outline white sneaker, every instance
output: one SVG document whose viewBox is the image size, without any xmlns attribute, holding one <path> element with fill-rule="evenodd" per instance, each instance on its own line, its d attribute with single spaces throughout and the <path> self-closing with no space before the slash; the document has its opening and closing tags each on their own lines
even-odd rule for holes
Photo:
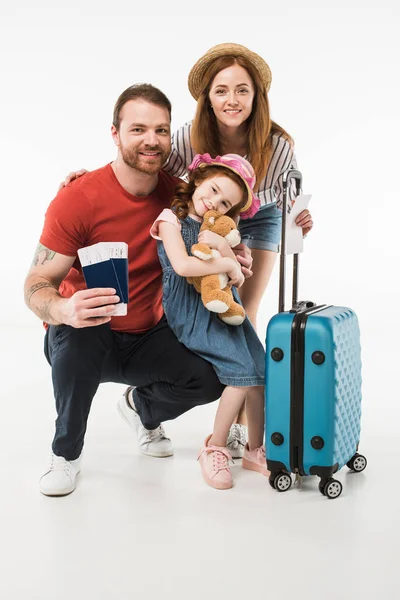
<svg viewBox="0 0 400 600">
<path fill-rule="evenodd" d="M 247 428 L 245 425 L 237 424 L 233 424 L 230 429 L 227 442 L 227 448 L 233 458 L 242 458 L 243 456 L 245 447 L 248 440 L 247 437 Z"/>
<path fill-rule="evenodd" d="M 147 430 L 143 425 L 137 411 L 129 404 L 128 396 L 133 388 L 129 386 L 118 402 L 117 409 L 124 421 L 132 428 L 136 431 L 140 452 L 143 454 L 154 457 L 168 457 L 173 455 L 173 450 L 171 440 L 166 435 L 162 424 L 154 430 Z"/>
<path fill-rule="evenodd" d="M 53 453 L 51 453 L 48 471 L 40 478 L 39 485 L 41 493 L 48 496 L 63 496 L 69 494 L 75 490 L 76 484 L 75 482 L 76 476 L 80 471 L 80 456 L 78 459 L 71 461 L 67 461 L 65 458 L 57 456 Z"/>
</svg>

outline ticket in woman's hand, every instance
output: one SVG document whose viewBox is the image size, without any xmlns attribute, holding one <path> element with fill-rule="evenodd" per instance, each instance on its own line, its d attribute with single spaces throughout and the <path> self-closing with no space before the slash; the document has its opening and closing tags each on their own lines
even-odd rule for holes
<svg viewBox="0 0 400 600">
<path fill-rule="evenodd" d="M 311 194 L 305 195 L 306 194 L 301 194 L 296 197 L 294 204 L 286 218 L 286 244 L 285 252 L 287 255 L 294 254 L 298 254 L 303 252 L 303 237 L 302 228 L 295 223 L 297 216 L 308 207 L 311 198 Z"/>
</svg>

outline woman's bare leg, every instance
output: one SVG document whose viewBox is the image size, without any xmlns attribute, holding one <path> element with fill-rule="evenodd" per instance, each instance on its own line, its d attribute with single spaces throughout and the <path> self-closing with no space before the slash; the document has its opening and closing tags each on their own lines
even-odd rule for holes
<svg viewBox="0 0 400 600">
<path fill-rule="evenodd" d="M 239 294 L 244 308 L 254 328 L 257 329 L 257 315 L 260 304 L 271 277 L 277 256 L 276 252 L 262 250 L 256 249 L 252 249 L 253 265 L 252 267 L 253 273 L 252 277 L 246 279 L 243 285 L 239 290 Z"/>
<path fill-rule="evenodd" d="M 256 249 L 252 249 L 253 264 L 252 268 L 253 272 L 253 276 L 247 279 L 243 285 L 239 290 L 240 297 L 245 310 L 254 328 L 257 329 L 257 315 L 261 301 L 269 282 L 277 257 L 277 253 L 270 251 Z M 247 425 L 246 412 L 246 406 L 244 402 L 237 416 L 235 422 L 243 425 Z"/>
</svg>

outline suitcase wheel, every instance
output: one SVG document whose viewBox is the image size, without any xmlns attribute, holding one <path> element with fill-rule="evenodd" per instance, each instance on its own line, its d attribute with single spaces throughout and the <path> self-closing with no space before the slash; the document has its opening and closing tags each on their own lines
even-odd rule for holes
<svg viewBox="0 0 400 600">
<path fill-rule="evenodd" d="M 274 485 L 275 477 L 277 476 L 274 476 L 271 474 L 268 481 L 269 481 L 270 486 L 274 489 L 275 489 L 275 483 Z"/>
<path fill-rule="evenodd" d="M 356 453 L 353 458 L 349 459 L 351 460 L 347 462 L 347 467 L 351 470 L 355 472 L 361 472 L 366 468 L 367 464 L 367 460 L 364 456 L 357 453 Z"/>
<path fill-rule="evenodd" d="M 271 486 L 279 492 L 284 492 L 290 489 L 292 483 L 292 479 L 289 473 L 282 471 L 277 474 L 278 475 L 272 476 L 272 473 L 269 481 Z"/>
<path fill-rule="evenodd" d="M 319 484 L 319 491 L 325 496 L 330 499 L 334 499 L 340 496 L 342 492 L 342 485 L 340 481 L 339 481 L 332 478 L 327 480 L 321 480 Z"/>
</svg>

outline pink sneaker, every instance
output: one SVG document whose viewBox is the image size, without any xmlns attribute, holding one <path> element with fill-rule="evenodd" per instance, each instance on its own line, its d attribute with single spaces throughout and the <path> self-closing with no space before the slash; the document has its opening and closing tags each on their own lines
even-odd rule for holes
<svg viewBox="0 0 400 600">
<path fill-rule="evenodd" d="M 246 444 L 242 461 L 243 468 L 251 470 L 256 471 L 266 476 L 270 476 L 270 472 L 267 467 L 265 452 L 265 445 L 259 447 L 252 451 L 249 450 L 248 444 Z"/>
<path fill-rule="evenodd" d="M 206 438 L 204 445 L 201 449 L 198 458 L 200 464 L 203 477 L 207 484 L 212 487 L 218 489 L 229 489 L 233 485 L 231 472 L 229 466 L 229 461 L 233 461 L 229 452 L 225 447 L 222 447 L 208 445 L 211 435 Z"/>
</svg>

